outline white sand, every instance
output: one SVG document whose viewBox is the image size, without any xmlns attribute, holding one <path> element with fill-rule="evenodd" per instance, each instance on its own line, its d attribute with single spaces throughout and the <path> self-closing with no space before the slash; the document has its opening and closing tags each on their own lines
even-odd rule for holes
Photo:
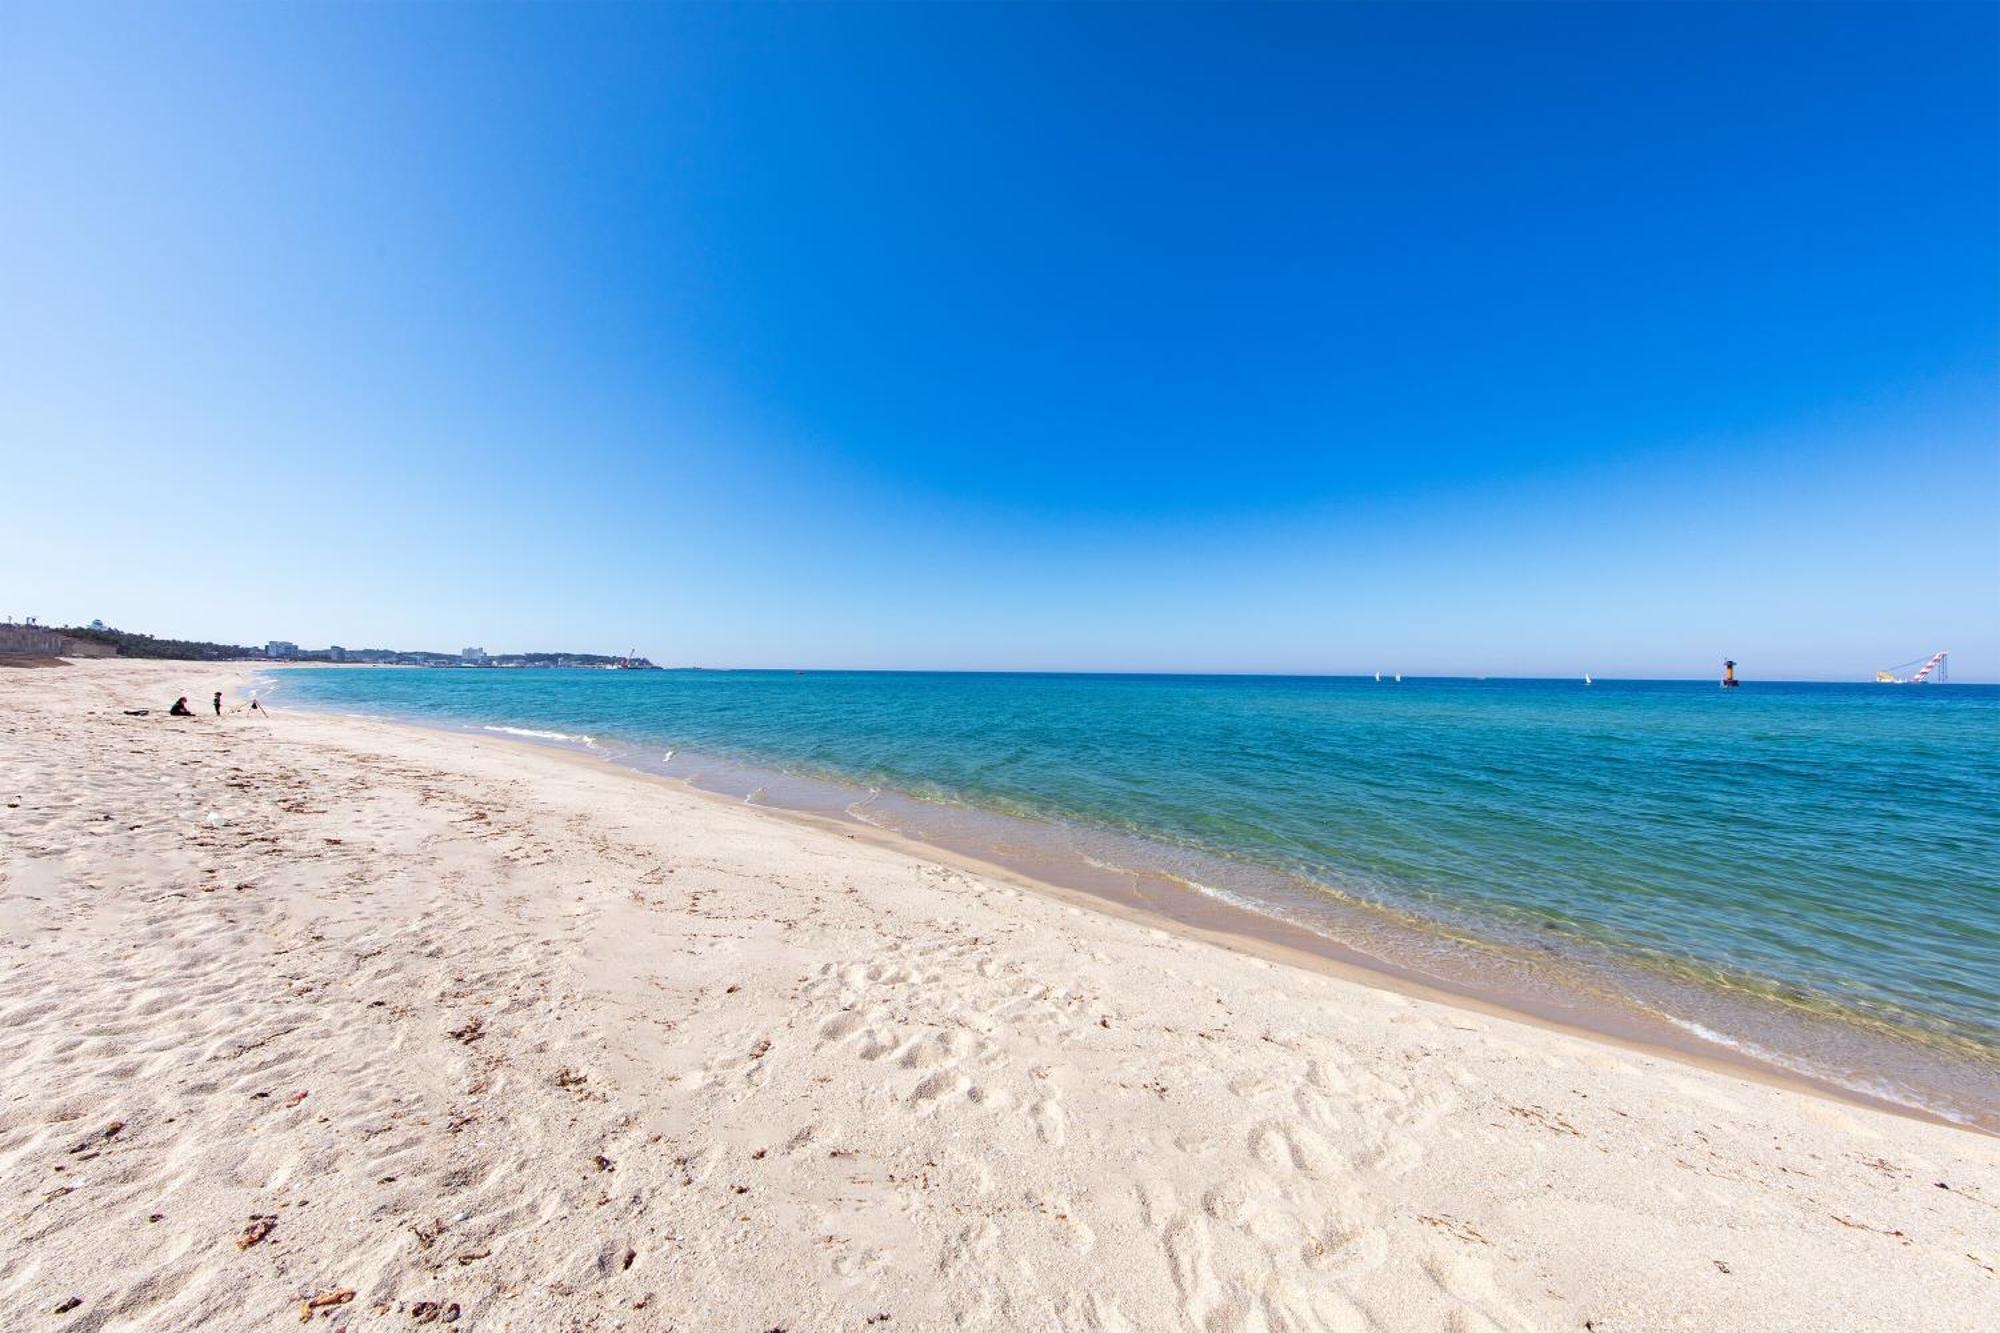
<svg viewBox="0 0 2000 1333">
<path fill-rule="evenodd" d="M 174 695 L 242 690 L 238 668 L 100 662 L 0 675 L 0 1330 L 291 1328 L 316 1294 L 318 1327 L 561 1330 L 1081 1329 L 1938 1330 L 2000 1327 L 2000 1142 L 1880 1113 L 1259 960 L 654 780 L 519 745 L 305 713 L 174 722 L 161 714 Z M 261 1241 L 238 1248 L 256 1216 L 275 1220 Z"/>
</svg>

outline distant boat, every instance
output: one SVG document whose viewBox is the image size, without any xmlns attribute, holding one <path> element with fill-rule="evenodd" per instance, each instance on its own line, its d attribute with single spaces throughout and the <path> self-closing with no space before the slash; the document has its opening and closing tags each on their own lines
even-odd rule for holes
<svg viewBox="0 0 2000 1333">
<path fill-rule="evenodd" d="M 1585 673 L 1583 677 L 1583 682 L 1586 686 L 1590 686 L 1594 684 L 1593 678 L 1589 673 Z"/>
<path fill-rule="evenodd" d="M 1374 679 L 1376 683 L 1380 683 L 1382 679 L 1382 675 L 1379 670 L 1374 673 Z"/>
<path fill-rule="evenodd" d="M 1394 683 L 1402 683 L 1402 676 L 1400 672 L 1394 673 Z"/>
</svg>

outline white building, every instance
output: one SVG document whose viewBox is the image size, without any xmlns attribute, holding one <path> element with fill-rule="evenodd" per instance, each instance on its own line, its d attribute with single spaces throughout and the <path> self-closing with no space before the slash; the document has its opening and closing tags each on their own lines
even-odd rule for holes
<svg viewBox="0 0 2000 1333">
<path fill-rule="evenodd" d="M 461 650 L 461 661 L 468 664 L 485 662 L 487 658 L 487 652 L 481 647 L 468 647 Z"/>
<path fill-rule="evenodd" d="M 274 659 L 287 660 L 296 659 L 298 652 L 298 647 L 295 643 L 287 641 L 268 641 L 265 650 L 267 656 Z"/>
</svg>

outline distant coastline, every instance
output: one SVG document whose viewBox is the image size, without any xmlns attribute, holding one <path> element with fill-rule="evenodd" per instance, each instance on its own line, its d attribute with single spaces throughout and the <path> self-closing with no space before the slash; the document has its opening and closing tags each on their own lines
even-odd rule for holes
<svg viewBox="0 0 2000 1333">
<path fill-rule="evenodd" d="M 29 630 L 50 638 L 70 641 L 69 648 L 92 648 L 84 655 L 159 660 L 225 661 L 266 663 L 303 662 L 325 665 L 357 664 L 463 668 L 599 668 L 653 670 L 662 669 L 643 656 L 562 651 L 489 654 L 478 648 L 466 648 L 457 653 L 383 648 L 350 649 L 336 645 L 318 649 L 303 648 L 289 641 L 273 640 L 263 646 L 168 638 L 113 628 L 99 621 L 86 626 L 40 626 L 31 621 L 21 627 L 8 624 L 3 627 Z"/>
</svg>

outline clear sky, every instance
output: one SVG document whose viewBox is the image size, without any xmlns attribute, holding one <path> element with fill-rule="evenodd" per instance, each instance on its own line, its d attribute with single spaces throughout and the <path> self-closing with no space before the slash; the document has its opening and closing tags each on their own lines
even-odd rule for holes
<svg viewBox="0 0 2000 1333">
<path fill-rule="evenodd" d="M 639 650 L 669 664 L 1706 676 L 1731 655 L 1753 676 L 1850 678 L 1946 646 L 1962 678 L 2000 679 L 2000 15 L 1994 6 L 802 7 L 0 6 L 0 611 L 188 636 L 383 647 Z"/>
</svg>

